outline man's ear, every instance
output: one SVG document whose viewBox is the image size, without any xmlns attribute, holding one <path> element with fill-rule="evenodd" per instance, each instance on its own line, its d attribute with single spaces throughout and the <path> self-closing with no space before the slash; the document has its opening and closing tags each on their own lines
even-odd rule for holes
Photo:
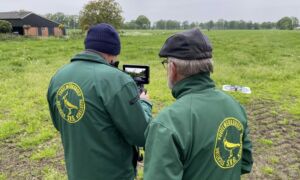
<svg viewBox="0 0 300 180">
<path fill-rule="evenodd" d="M 170 73 L 172 80 L 177 80 L 177 75 L 178 77 L 177 73 L 177 69 L 176 66 L 174 62 L 170 62 L 170 67 L 169 67 L 171 71 L 171 75 Z"/>
</svg>

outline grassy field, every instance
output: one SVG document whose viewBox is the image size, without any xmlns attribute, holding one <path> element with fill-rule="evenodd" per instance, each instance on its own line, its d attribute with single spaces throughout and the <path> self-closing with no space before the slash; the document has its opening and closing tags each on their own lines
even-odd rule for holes
<svg viewBox="0 0 300 180">
<path fill-rule="evenodd" d="M 254 147 L 254 158 L 255 162 L 252 173 L 243 177 L 243 179 L 295 179 L 300 178 L 300 31 L 206 31 L 214 46 L 214 59 L 215 71 L 212 76 L 215 80 L 218 88 L 225 84 L 231 84 L 251 87 L 252 94 L 229 93 L 235 97 L 246 107 L 249 118 L 249 125 L 251 129 L 251 135 Z M 60 39 L 53 38 L 37 39 L 18 38 L 10 40 L 0 41 L 0 180 L 7 179 L 66 179 L 63 156 L 63 152 L 58 134 L 52 126 L 46 101 L 46 93 L 50 78 L 60 66 L 69 63 L 70 57 L 83 50 L 83 38 L 72 39 L 68 38 Z M 122 51 L 119 59 L 121 63 L 136 64 L 148 64 L 151 68 L 151 81 L 147 88 L 154 105 L 153 113 L 156 114 L 164 107 L 171 104 L 174 100 L 171 95 L 166 82 L 166 72 L 163 68 L 157 55 L 166 38 L 175 31 L 124 31 L 122 35 Z"/>
</svg>

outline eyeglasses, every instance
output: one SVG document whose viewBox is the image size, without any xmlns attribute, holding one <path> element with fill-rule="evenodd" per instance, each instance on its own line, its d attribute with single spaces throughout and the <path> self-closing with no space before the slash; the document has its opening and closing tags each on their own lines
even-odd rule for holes
<svg viewBox="0 0 300 180">
<path fill-rule="evenodd" d="M 165 69 L 166 69 L 166 66 L 168 66 L 164 64 L 168 64 L 168 59 L 164 59 L 166 60 L 161 61 L 162 64 Z"/>
</svg>

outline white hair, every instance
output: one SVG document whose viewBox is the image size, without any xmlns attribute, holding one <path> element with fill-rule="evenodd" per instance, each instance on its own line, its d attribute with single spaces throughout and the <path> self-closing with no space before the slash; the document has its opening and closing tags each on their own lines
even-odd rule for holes
<svg viewBox="0 0 300 180">
<path fill-rule="evenodd" d="M 185 77 L 187 77 L 195 74 L 207 72 L 213 72 L 213 61 L 211 58 L 199 60 L 184 60 L 171 57 L 170 56 L 167 60 L 172 62 L 176 65 L 176 69 L 177 73 Z"/>
</svg>

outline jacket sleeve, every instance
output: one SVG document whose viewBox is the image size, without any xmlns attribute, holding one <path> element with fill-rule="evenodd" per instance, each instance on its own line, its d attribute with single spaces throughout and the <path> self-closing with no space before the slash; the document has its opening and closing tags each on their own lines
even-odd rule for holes
<svg viewBox="0 0 300 180">
<path fill-rule="evenodd" d="M 183 167 L 182 163 L 180 159 L 180 154 L 178 149 L 179 147 L 176 136 L 172 131 L 162 125 L 158 123 L 152 122 L 149 126 L 145 133 L 146 139 L 145 155 L 144 176 L 144 180 L 165 180 L 169 179 L 176 180 L 181 180 L 183 175 Z"/>
<path fill-rule="evenodd" d="M 146 118 L 147 123 L 150 123 L 152 118 L 152 103 L 147 100 L 141 99 L 140 98 L 140 102 L 144 111 Z"/>
<path fill-rule="evenodd" d="M 242 161 L 241 175 L 242 174 L 250 173 L 252 168 L 253 163 L 252 152 L 252 144 L 249 138 L 249 129 L 247 125 L 246 124 L 245 132 L 244 130 L 243 143 Z"/>
<path fill-rule="evenodd" d="M 49 85 L 47 93 L 47 99 L 49 108 L 50 114 L 52 121 L 53 124 L 57 131 L 58 130 L 59 132 L 58 124 L 57 126 L 57 121 L 55 120 L 55 116 L 56 117 L 54 113 L 55 113 L 55 97 L 52 96 L 55 96 L 51 94 L 51 90 L 52 80 L 54 79 L 51 79 L 50 85 Z"/>
<path fill-rule="evenodd" d="M 129 144 L 139 146 L 141 147 L 145 145 L 144 133 L 149 121 L 152 117 L 151 114 L 152 106 L 150 103 L 143 100 L 140 100 L 138 92 L 136 86 L 134 82 L 130 82 L 123 86 L 121 90 L 116 93 L 109 101 L 106 106 L 109 113 L 114 123 L 125 139 Z"/>
</svg>

